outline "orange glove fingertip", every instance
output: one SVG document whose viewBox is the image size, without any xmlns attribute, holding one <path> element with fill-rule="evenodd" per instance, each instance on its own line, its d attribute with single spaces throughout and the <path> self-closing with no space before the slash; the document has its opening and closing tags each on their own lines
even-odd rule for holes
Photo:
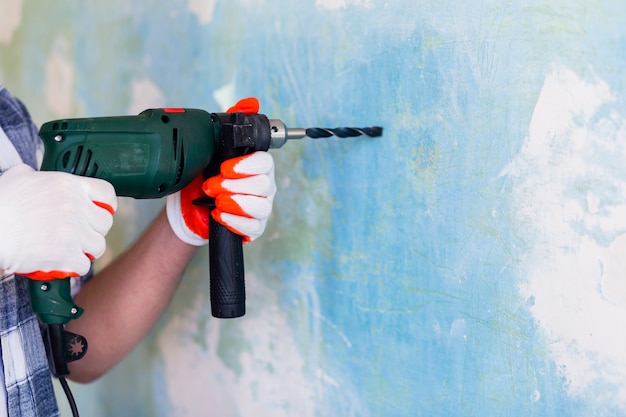
<svg viewBox="0 0 626 417">
<path fill-rule="evenodd" d="M 252 241 L 252 239 L 248 236 L 241 235 L 241 232 L 233 228 L 226 223 L 222 218 L 222 211 L 217 208 L 216 208 L 211 211 L 211 214 L 214 220 L 233 233 L 237 235 L 241 236 L 243 243 L 248 243 Z"/>
<path fill-rule="evenodd" d="M 241 206 L 232 198 L 234 194 L 230 193 L 220 193 L 216 198 L 215 204 L 218 209 L 223 212 L 244 217 L 253 218 L 249 214 L 245 212 Z"/>
<path fill-rule="evenodd" d="M 215 176 L 211 177 L 205 181 L 202 185 L 202 189 L 207 196 L 215 198 L 219 194 L 228 191 L 222 186 L 224 179 L 220 174 Z"/>
<path fill-rule="evenodd" d="M 252 174 L 238 172 L 235 170 L 236 166 L 246 159 L 254 155 L 254 153 L 253 153 L 229 159 L 223 162 L 220 167 L 220 172 L 224 178 L 233 179 L 237 179 L 250 177 Z"/>
<path fill-rule="evenodd" d="M 253 97 L 249 97 L 240 100 L 233 106 L 228 109 L 226 113 L 233 113 L 242 112 L 246 114 L 257 114 L 260 108 L 260 104 L 257 98 Z"/>
</svg>

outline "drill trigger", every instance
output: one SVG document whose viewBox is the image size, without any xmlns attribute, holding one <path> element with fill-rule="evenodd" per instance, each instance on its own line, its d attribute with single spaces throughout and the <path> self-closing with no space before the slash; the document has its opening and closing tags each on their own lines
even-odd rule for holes
<svg viewBox="0 0 626 417">
<path fill-rule="evenodd" d="M 216 207 L 215 203 L 215 199 L 211 197 L 201 197 L 203 198 L 194 199 L 191 204 L 198 206 L 202 206 L 211 208 L 211 209 Z"/>
</svg>

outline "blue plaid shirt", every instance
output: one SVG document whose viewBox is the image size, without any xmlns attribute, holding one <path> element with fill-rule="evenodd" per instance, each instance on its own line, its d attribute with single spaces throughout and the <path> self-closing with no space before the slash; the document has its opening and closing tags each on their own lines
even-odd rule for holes
<svg viewBox="0 0 626 417">
<path fill-rule="evenodd" d="M 51 378 L 37 318 L 32 312 L 28 293 L 27 278 L 11 275 L 0 278 L 0 347 L 7 398 L 8 417 L 27 416 L 47 417 L 59 415 Z M 0 137 L 0 150 L 5 154 L 0 156 L 0 164 L 8 165 L 7 161 L 18 155 L 23 162 L 38 170 L 38 157 L 42 152 L 42 144 L 36 128 L 23 104 L 13 97 L 4 87 L 0 85 L 0 126 L 11 143 L 7 143 L 6 138 Z M 0 175 L 6 170 L 11 166 L 0 166 Z"/>
</svg>

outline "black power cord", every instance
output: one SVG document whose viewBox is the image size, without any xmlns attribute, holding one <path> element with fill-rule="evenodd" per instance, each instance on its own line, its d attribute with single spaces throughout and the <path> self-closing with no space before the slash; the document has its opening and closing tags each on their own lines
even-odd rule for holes
<svg viewBox="0 0 626 417">
<path fill-rule="evenodd" d="M 58 377 L 59 382 L 60 382 L 64 392 L 67 398 L 72 414 L 73 417 L 79 417 L 78 409 L 72 393 L 66 378 L 61 376 L 62 377 Z"/>
<path fill-rule="evenodd" d="M 63 324 L 54 323 L 41 326 L 41 331 L 51 374 L 58 379 L 67 398 L 73 417 L 79 417 L 78 409 L 74 398 L 67 381 L 66 376 L 70 374 L 67 363 L 82 358 L 86 352 L 87 348 L 87 340 L 82 336 L 66 331 Z"/>
</svg>

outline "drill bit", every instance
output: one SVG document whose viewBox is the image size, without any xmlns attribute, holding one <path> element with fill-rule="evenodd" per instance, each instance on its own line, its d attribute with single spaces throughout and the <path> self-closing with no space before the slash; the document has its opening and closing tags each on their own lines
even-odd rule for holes
<svg viewBox="0 0 626 417">
<path fill-rule="evenodd" d="M 372 127 L 359 128 L 347 127 L 339 127 L 334 129 L 315 127 L 305 129 L 306 136 L 310 138 L 326 138 L 334 135 L 341 138 L 354 137 L 363 135 L 371 137 L 377 137 L 382 136 L 383 127 L 374 126 Z"/>
<path fill-rule="evenodd" d="M 300 139 L 306 137 L 315 139 L 320 138 L 327 138 L 333 135 L 342 138 L 355 137 L 363 135 L 370 137 L 377 137 L 382 136 L 383 128 L 378 126 L 361 128 L 345 127 L 339 127 L 334 129 L 317 127 L 307 128 L 287 128 L 283 122 L 276 119 L 270 120 L 271 132 L 271 143 L 270 148 L 279 148 L 283 146 L 288 139 Z"/>
</svg>

